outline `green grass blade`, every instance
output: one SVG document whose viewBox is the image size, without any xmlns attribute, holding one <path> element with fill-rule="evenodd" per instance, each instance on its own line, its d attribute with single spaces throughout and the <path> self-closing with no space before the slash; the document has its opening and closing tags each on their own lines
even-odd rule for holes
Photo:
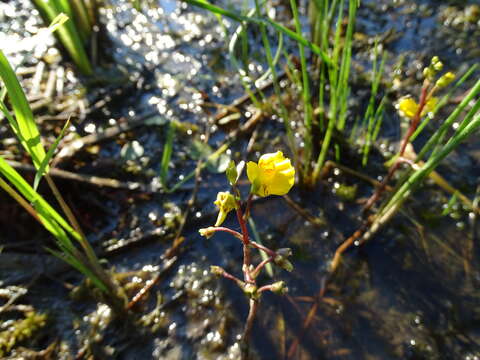
<svg viewBox="0 0 480 360">
<path fill-rule="evenodd" d="M 70 123 L 70 119 L 69 118 L 66 122 L 59 135 L 54 142 L 48 151 L 39 168 L 36 173 L 34 181 L 33 189 L 36 191 L 38 187 L 40 181 L 43 176 L 47 171 L 49 163 L 53 155 L 65 133 L 65 132 L 68 127 Z"/>
<path fill-rule="evenodd" d="M 56 257 L 63 261 L 64 261 L 83 274 L 92 281 L 94 285 L 107 294 L 109 291 L 105 284 L 99 279 L 95 273 L 91 271 L 88 267 L 81 262 L 74 256 L 65 251 L 61 252 L 48 248 L 45 249 Z"/>
<path fill-rule="evenodd" d="M 43 216 L 51 217 L 54 220 L 73 237 L 80 242 L 80 235 L 62 218 L 60 214 L 43 199 L 23 178 L 22 176 L 1 157 L 0 158 L 0 172 L 28 201 L 32 203 L 37 211 Z"/>
<path fill-rule="evenodd" d="M 15 74 L 8 61 L 0 49 L 0 75 L 7 90 L 8 96 L 15 115 L 15 121 L 11 116 L 9 119 L 13 129 L 19 136 L 21 143 L 32 158 L 33 163 L 38 170 L 46 154 L 44 149 L 41 143 L 40 134 L 34 120 L 33 114 L 25 95 Z M 5 114 L 5 108 L 2 102 L 2 110 Z"/>
</svg>

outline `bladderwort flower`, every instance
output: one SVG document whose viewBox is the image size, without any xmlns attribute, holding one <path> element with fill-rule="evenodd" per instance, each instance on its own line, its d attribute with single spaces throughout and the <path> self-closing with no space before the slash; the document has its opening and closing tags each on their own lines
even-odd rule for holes
<svg viewBox="0 0 480 360">
<path fill-rule="evenodd" d="M 228 213 L 232 210 L 237 208 L 237 204 L 233 195 L 229 192 L 220 192 L 217 194 L 217 198 L 214 204 L 218 207 L 219 211 L 218 216 L 216 222 L 214 226 L 216 227 L 221 225 L 224 221 Z"/>
<path fill-rule="evenodd" d="M 280 150 L 275 153 L 269 153 L 262 155 L 257 163 L 251 161 L 247 163 L 247 175 L 249 180 L 252 184 L 252 193 L 264 197 L 271 195 L 283 195 L 287 194 L 294 184 L 295 170 L 291 163 L 290 159 L 284 157 L 283 153 Z"/>
<path fill-rule="evenodd" d="M 410 119 L 414 118 L 418 110 L 418 105 L 414 99 L 410 97 L 406 97 L 399 100 L 397 108 L 401 115 L 406 117 Z M 424 108 L 423 108 L 421 116 L 423 116 L 428 113 L 432 111 L 435 107 L 437 103 L 438 99 L 435 97 L 431 97 L 427 102 Z"/>
</svg>

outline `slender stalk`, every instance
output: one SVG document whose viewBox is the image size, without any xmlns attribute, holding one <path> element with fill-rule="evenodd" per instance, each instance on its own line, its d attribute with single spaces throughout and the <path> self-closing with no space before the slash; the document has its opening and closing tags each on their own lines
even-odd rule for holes
<svg viewBox="0 0 480 360">
<path fill-rule="evenodd" d="M 75 230 L 80 236 L 80 243 L 92 265 L 98 262 L 98 260 L 94 252 L 84 234 L 78 222 L 70 208 L 66 203 L 63 198 L 63 197 L 49 174 L 45 174 L 45 177 L 49 186 L 51 190 L 61 207 L 70 223 Z"/>
<path fill-rule="evenodd" d="M 42 221 L 40 219 L 37 214 L 37 213 L 33 207 L 5 181 L 1 178 L 0 179 L 0 187 L 4 190 L 16 201 L 34 218 L 41 224 L 43 225 Z"/>
<path fill-rule="evenodd" d="M 256 278 L 262 269 L 269 263 L 273 261 L 274 257 L 268 257 L 258 264 L 257 266 L 251 274 L 253 278 Z"/>
<path fill-rule="evenodd" d="M 215 231 L 225 232 L 229 233 L 235 237 L 243 242 L 244 239 L 242 234 L 236 231 L 229 228 L 223 227 L 211 227 L 208 229 L 217 232 Z"/>
<path fill-rule="evenodd" d="M 125 294 L 122 291 L 112 280 L 102 267 L 99 262 L 98 258 L 82 230 L 72 211 L 64 200 L 61 194 L 49 174 L 45 174 L 45 177 L 54 195 L 76 232 L 80 235 L 79 242 L 84 250 L 88 261 L 87 268 L 89 264 L 94 274 L 98 276 L 107 288 L 109 292 L 109 301 L 111 306 L 119 313 L 124 309 L 124 300 L 126 300 Z"/>
<path fill-rule="evenodd" d="M 253 325 L 254 319 L 255 319 L 258 308 L 258 300 L 252 299 L 250 299 L 249 306 L 249 312 L 244 330 L 242 338 L 243 342 L 246 343 L 248 342 Z"/>
<path fill-rule="evenodd" d="M 251 277 L 250 273 L 251 257 L 250 248 L 249 246 L 250 242 L 247 228 L 246 223 L 244 219 L 242 211 L 240 205 L 236 211 L 238 221 L 240 225 L 242 234 L 243 250 L 244 258 L 242 270 L 243 269 L 245 282 L 250 283 L 254 282 Z"/>
<path fill-rule="evenodd" d="M 276 256 L 276 253 L 268 248 L 256 242 L 251 240 L 250 243 L 250 245 L 260 250 L 264 251 L 268 255 L 274 257 Z"/>
</svg>

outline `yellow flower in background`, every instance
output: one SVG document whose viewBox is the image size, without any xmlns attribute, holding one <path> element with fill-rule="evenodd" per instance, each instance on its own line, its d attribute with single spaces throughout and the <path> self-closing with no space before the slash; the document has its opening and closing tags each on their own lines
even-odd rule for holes
<svg viewBox="0 0 480 360">
<path fill-rule="evenodd" d="M 232 210 L 237 208 L 237 204 L 234 197 L 231 193 L 227 192 L 220 192 L 217 194 L 217 198 L 214 203 L 219 209 L 219 213 L 216 222 L 214 226 L 218 226 L 223 223 L 228 213 Z"/>
<path fill-rule="evenodd" d="M 265 197 L 269 195 L 286 195 L 294 184 L 295 170 L 291 164 L 290 159 L 284 157 L 283 153 L 280 150 L 275 153 L 270 153 L 262 155 L 257 163 L 251 161 L 247 163 L 247 175 L 249 180 L 252 184 L 252 192 L 262 197 Z"/>
<path fill-rule="evenodd" d="M 401 115 L 411 119 L 413 119 L 416 114 L 418 110 L 418 105 L 415 100 L 410 97 L 405 97 L 400 100 L 397 105 L 397 108 Z M 437 97 L 431 97 L 427 102 L 422 111 L 421 117 L 428 113 L 432 111 L 435 107 L 438 101 Z"/>
</svg>

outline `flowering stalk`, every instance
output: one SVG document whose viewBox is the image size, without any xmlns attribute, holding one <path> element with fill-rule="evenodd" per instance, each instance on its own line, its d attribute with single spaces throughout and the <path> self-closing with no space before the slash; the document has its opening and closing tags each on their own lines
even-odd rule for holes
<svg viewBox="0 0 480 360">
<path fill-rule="evenodd" d="M 405 116 L 411 119 L 410 125 L 401 143 L 400 149 L 397 155 L 397 159 L 390 168 L 386 176 L 374 193 L 369 199 L 364 207 L 364 211 L 368 211 L 380 197 L 395 173 L 399 168 L 405 157 L 404 155 L 411 138 L 415 132 L 425 112 L 433 110 L 437 100 L 433 95 L 437 90 L 447 86 L 454 80 L 455 76 L 452 72 L 448 72 L 443 75 L 433 84 L 433 81 L 438 72 L 442 70 L 443 65 L 436 55 L 431 60 L 430 66 L 426 67 L 423 72 L 425 79 L 422 87 L 418 106 L 412 98 L 403 98 L 398 104 L 400 112 Z"/>
<path fill-rule="evenodd" d="M 400 166 L 401 162 L 400 160 L 404 155 L 407 146 L 411 137 L 417 128 L 420 122 L 421 116 L 427 101 L 427 92 L 429 84 L 429 81 L 426 79 L 422 87 L 420 101 L 418 107 L 412 120 L 405 136 L 402 141 L 400 149 L 398 153 L 398 158 L 390 168 L 389 171 L 373 195 L 369 199 L 364 207 L 364 211 L 368 211 L 380 197 L 393 176 Z"/>
<path fill-rule="evenodd" d="M 243 249 L 242 280 L 217 266 L 211 266 L 211 272 L 234 282 L 239 286 L 249 299 L 249 311 L 242 337 L 243 345 L 242 349 L 247 350 L 248 341 L 258 309 L 259 299 L 266 290 L 282 294 L 288 290 L 283 281 L 276 282 L 259 287 L 257 283 L 257 278 L 268 263 L 273 263 L 290 272 L 294 268 L 287 258 L 292 255 L 292 251 L 286 248 L 275 251 L 255 242 L 250 239 L 247 225 L 247 221 L 250 215 L 253 195 L 264 197 L 271 195 L 284 195 L 292 188 L 294 181 L 295 171 L 291 164 L 289 159 L 285 158 L 279 150 L 277 153 L 267 154 L 260 157 L 258 164 L 253 162 L 247 163 L 247 176 L 252 185 L 246 203 L 241 202 L 241 193 L 237 186 L 239 175 L 238 168 L 243 167 L 243 163 L 238 166 L 232 161 L 226 171 L 226 176 L 232 187 L 233 195 L 228 192 L 220 192 L 217 196 L 217 200 L 213 203 L 218 207 L 219 212 L 215 226 L 199 229 L 201 235 L 209 238 L 217 232 L 224 232 L 228 233 L 241 241 Z M 240 227 L 240 232 L 226 227 L 220 226 L 226 218 L 227 214 L 234 209 L 238 223 Z M 267 253 L 268 258 L 262 261 L 256 267 L 252 263 L 252 248 Z"/>
</svg>

